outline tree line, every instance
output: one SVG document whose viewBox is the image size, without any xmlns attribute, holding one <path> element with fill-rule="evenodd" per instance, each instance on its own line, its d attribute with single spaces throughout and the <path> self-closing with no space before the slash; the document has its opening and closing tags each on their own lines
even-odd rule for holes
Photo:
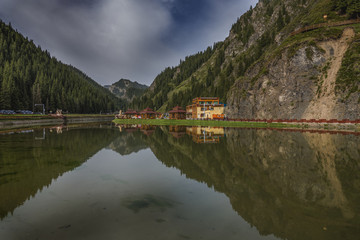
<svg viewBox="0 0 360 240">
<path fill-rule="evenodd" d="M 123 102 L 115 97 L 108 91 L 79 70 L 69 65 L 63 64 L 54 57 L 51 57 L 49 51 L 43 51 L 40 46 L 36 46 L 33 41 L 26 38 L 12 28 L 11 24 L 8 25 L 0 20 L 0 109 L 24 109 L 33 110 L 35 104 L 44 104 L 47 111 L 54 111 L 60 109 L 74 113 L 87 113 L 110 112 L 125 107 Z"/>
<path fill-rule="evenodd" d="M 337 11 L 341 14 L 346 14 L 350 17 L 348 18 L 359 18 L 360 16 L 360 1 L 358 0 L 331 0 L 332 2 L 332 8 Z"/>
</svg>

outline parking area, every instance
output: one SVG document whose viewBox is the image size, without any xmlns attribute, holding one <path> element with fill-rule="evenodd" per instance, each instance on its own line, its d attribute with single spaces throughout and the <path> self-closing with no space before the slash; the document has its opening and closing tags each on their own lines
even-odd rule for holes
<svg viewBox="0 0 360 240">
<path fill-rule="evenodd" d="M 0 110 L 0 114 L 4 114 L 8 115 L 13 114 L 35 114 L 31 111 L 29 110 Z"/>
</svg>

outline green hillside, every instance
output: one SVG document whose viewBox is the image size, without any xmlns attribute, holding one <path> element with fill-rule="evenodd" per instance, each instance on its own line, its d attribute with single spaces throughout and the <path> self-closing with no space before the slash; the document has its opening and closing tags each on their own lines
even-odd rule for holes
<svg viewBox="0 0 360 240">
<path fill-rule="evenodd" d="M 32 110 L 35 104 L 45 104 L 47 111 L 55 111 L 59 109 L 73 113 L 89 113 L 108 112 L 117 110 L 124 105 L 124 103 L 78 69 L 60 62 L 55 57 L 51 57 L 49 52 L 43 50 L 35 45 L 32 40 L 28 40 L 10 26 L 0 21 L 0 109 L 25 109 Z"/>
<path fill-rule="evenodd" d="M 292 36 L 293 31 L 316 24 L 338 22 L 359 17 L 360 9 L 360 3 L 355 0 L 297 0 L 293 1 L 287 0 L 260 0 L 256 7 L 252 8 L 239 18 L 230 30 L 229 37 L 204 51 L 186 58 L 176 67 L 166 69 L 156 77 L 153 83 L 143 96 L 133 101 L 132 108 L 141 109 L 147 106 L 166 111 L 177 105 L 184 107 L 194 98 L 200 96 L 219 96 L 222 102 L 227 103 L 230 96 L 233 100 L 235 92 L 231 90 L 235 84 L 243 84 L 236 92 L 237 97 L 247 98 L 260 77 L 269 73 L 269 63 L 277 58 L 287 50 L 291 58 L 291 53 L 295 55 L 299 49 L 305 45 L 309 46 L 307 53 L 310 58 L 312 53 L 310 46 L 316 47 L 316 42 L 328 39 L 335 39 L 340 37 L 344 28 L 349 26 L 329 27 Z M 357 87 L 358 83 L 352 76 L 359 76 L 356 63 L 351 69 L 338 77 L 337 88 L 346 91 L 350 94 L 358 91 Z M 357 44 L 351 44 L 351 50 L 357 54 Z M 358 58 L 352 53 L 345 56 L 356 60 Z M 356 33 L 359 33 L 359 24 L 353 24 Z M 328 19 L 323 19 L 326 14 Z"/>
</svg>

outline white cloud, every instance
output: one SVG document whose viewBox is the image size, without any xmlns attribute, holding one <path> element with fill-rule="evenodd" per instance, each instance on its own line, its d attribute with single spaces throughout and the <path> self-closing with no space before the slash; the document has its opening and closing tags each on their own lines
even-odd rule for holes
<svg viewBox="0 0 360 240">
<path fill-rule="evenodd" d="M 0 0 L 0 17 L 7 21 L 11 21 L 14 27 L 55 56 L 60 60 L 79 68 L 101 84 L 110 84 L 121 78 L 129 78 L 143 83 L 150 84 L 156 75 L 162 71 L 165 67 L 175 65 L 185 56 L 204 49 L 216 41 L 223 40 L 227 35 L 232 23 L 246 10 L 254 0 L 244 0 L 240 2 L 236 0 L 221 1 L 209 0 L 210 4 L 215 4 L 207 18 L 195 25 L 185 26 L 185 30 L 178 34 L 169 9 L 169 4 L 176 4 L 175 0 L 110 0 L 96 1 L 90 6 L 73 4 L 65 6 L 61 0 Z M 168 36 L 180 39 L 171 43 L 163 41 Z"/>
</svg>

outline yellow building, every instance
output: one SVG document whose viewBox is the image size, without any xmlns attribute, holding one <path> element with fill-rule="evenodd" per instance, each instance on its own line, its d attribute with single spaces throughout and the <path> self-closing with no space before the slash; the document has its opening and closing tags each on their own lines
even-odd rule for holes
<svg viewBox="0 0 360 240">
<path fill-rule="evenodd" d="M 224 117 L 224 104 L 221 104 L 218 97 L 198 97 L 193 99 L 192 104 L 193 105 L 188 105 L 186 108 L 186 112 L 187 118 L 198 119 L 223 119 Z"/>
</svg>

